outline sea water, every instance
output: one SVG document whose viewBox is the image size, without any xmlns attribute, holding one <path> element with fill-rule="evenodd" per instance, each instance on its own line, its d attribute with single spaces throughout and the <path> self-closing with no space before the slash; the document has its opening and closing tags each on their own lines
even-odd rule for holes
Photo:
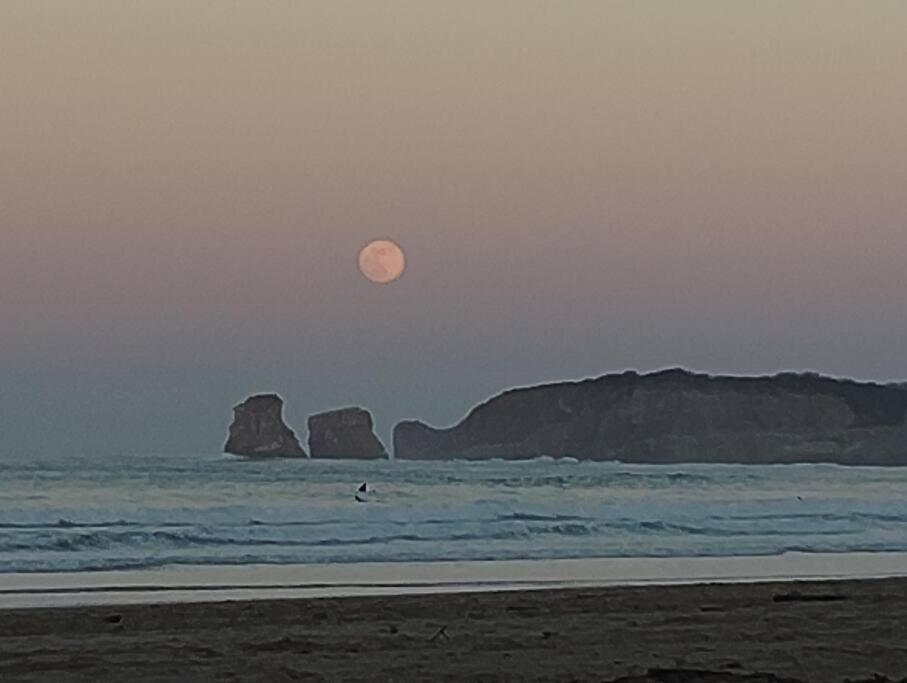
<svg viewBox="0 0 907 683">
<path fill-rule="evenodd" d="M 826 465 L 737 466 L 733 465 L 634 465 L 541 458 L 527 461 L 444 462 L 273 460 L 249 460 L 225 456 L 189 454 L 183 456 L 78 458 L 62 456 L 43 460 L 0 460 L 0 573 L 73 572 L 189 565 L 324 564 L 587 558 L 718 557 L 812 553 L 873 553 L 907 551 L 907 468 L 867 468 Z M 367 503 L 355 502 L 355 490 L 365 481 L 372 490 Z"/>
</svg>

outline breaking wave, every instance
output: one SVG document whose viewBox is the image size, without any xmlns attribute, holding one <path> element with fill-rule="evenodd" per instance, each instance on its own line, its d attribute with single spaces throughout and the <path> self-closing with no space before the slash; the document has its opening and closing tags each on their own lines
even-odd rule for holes
<svg viewBox="0 0 907 683">
<path fill-rule="evenodd" d="M 907 551 L 907 471 L 836 467 L 630 466 L 608 463 L 571 463 L 549 460 L 483 463 L 385 463 L 250 462 L 230 459 L 188 458 L 56 463 L 52 470 L 4 463 L 0 491 L 0 572 L 79 571 L 157 567 L 172 564 L 320 563 L 604 557 L 761 555 L 788 552 L 852 552 Z M 363 479 L 375 490 L 373 502 L 357 505 L 351 494 Z"/>
</svg>

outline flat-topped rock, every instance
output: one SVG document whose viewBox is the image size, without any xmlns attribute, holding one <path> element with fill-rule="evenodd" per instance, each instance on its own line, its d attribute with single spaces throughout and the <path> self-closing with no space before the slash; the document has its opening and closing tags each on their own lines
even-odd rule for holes
<svg viewBox="0 0 907 683">
<path fill-rule="evenodd" d="M 805 462 L 826 462 L 855 465 L 907 465 L 907 391 L 903 385 L 870 383 L 824 377 L 813 373 L 785 373 L 768 377 L 713 376 L 677 369 L 645 374 L 627 372 L 576 382 L 564 382 L 507 391 L 474 408 L 457 426 L 439 430 L 417 421 L 403 421 L 394 428 L 395 457 L 403 459 L 462 459 L 556 457 L 648 463 L 710 462 L 759 464 Z"/>
<path fill-rule="evenodd" d="M 307 457 L 294 431 L 284 422 L 283 413 L 284 401 L 276 394 L 254 395 L 233 408 L 234 418 L 229 428 L 229 437 L 224 449 L 226 453 L 254 457 Z"/>
<path fill-rule="evenodd" d="M 357 459 L 375 459 L 387 457 L 387 452 L 374 432 L 372 417 L 368 411 L 357 407 L 350 407 L 313 415 L 308 419 L 309 439 L 308 443 L 312 458 Z"/>
</svg>

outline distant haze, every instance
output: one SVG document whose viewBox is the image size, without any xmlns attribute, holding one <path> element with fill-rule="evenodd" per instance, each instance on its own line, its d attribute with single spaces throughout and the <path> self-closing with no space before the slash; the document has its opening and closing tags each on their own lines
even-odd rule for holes
<svg viewBox="0 0 907 683">
<path fill-rule="evenodd" d="M 373 410 L 383 437 L 397 419 L 417 417 L 440 426 L 457 421 L 472 404 L 510 385 L 672 365 L 738 374 L 801 368 L 860 378 L 904 379 L 907 330 L 907 2 L 818 0 L 739 2 L 462 0 L 239 2 L 3 0 L 0 17 L 0 457 L 49 453 L 217 452 L 224 442 L 231 406 L 255 391 L 277 391 L 288 400 L 288 420 L 302 432 L 308 412 L 359 404 Z M 407 252 L 407 274 L 389 286 L 371 285 L 357 272 L 356 253 L 371 238 L 396 239 Z"/>
</svg>

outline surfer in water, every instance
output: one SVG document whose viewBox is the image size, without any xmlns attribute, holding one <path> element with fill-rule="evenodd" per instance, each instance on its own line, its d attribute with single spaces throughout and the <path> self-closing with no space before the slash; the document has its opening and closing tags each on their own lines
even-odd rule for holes
<svg viewBox="0 0 907 683">
<path fill-rule="evenodd" d="M 355 494 L 355 498 L 356 502 L 363 503 L 368 502 L 368 494 L 369 490 L 368 487 L 367 482 L 363 482 L 357 490 Z"/>
</svg>

